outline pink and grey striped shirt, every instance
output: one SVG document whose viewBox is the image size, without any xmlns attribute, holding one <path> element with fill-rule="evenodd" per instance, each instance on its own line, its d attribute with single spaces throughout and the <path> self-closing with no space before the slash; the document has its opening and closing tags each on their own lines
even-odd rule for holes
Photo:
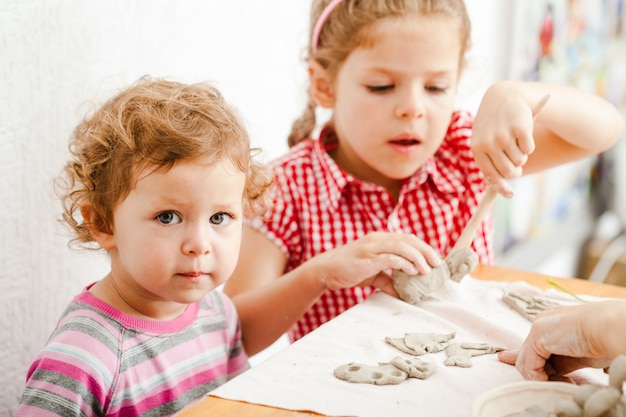
<svg viewBox="0 0 626 417">
<path fill-rule="evenodd" d="M 473 117 L 469 112 L 454 112 L 445 138 L 437 152 L 412 176 L 404 181 L 397 202 L 383 187 L 361 181 L 342 170 L 326 152 L 337 144 L 331 127 L 323 129 L 318 140 L 306 140 L 291 148 L 289 152 L 271 163 L 275 183 L 272 189 L 274 205 L 264 218 L 248 218 L 245 223 L 263 234 L 287 255 L 286 273 L 318 254 L 355 240 L 372 231 L 383 231 L 415 234 L 445 256 L 451 249 L 477 206 L 479 199 L 486 189 L 486 182 L 476 163 L 470 148 L 470 142 Z M 291 340 L 296 340 L 367 297 L 374 289 L 358 287 L 327 292 L 311 307 L 289 332 Z M 492 219 L 488 217 L 480 226 L 472 246 L 482 263 L 493 263 Z"/>
<path fill-rule="evenodd" d="M 249 368 L 248 357 L 243 348 L 238 317 L 231 300 L 220 291 L 212 291 L 200 301 L 189 305 L 183 315 L 168 321 L 144 320 L 124 314 L 90 294 L 87 287 L 67 307 L 45 347 L 36 358 L 28 372 L 26 386 L 16 416 L 169 416 Z"/>
</svg>

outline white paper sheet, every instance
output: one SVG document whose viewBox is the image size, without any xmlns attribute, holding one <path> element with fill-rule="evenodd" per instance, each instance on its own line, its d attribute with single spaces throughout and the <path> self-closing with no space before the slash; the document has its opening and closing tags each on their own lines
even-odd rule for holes
<svg viewBox="0 0 626 417">
<path fill-rule="evenodd" d="M 396 356 L 408 356 L 385 342 L 385 337 L 402 337 L 408 332 L 457 333 L 452 342 L 484 342 L 511 348 L 518 347 L 524 339 L 531 323 L 500 300 L 504 291 L 511 291 L 551 298 L 563 304 L 576 303 L 572 298 L 555 290 L 541 291 L 523 282 L 509 283 L 482 281 L 467 276 L 459 283 L 451 282 L 418 306 L 413 306 L 382 293 L 373 294 L 369 299 L 345 312 L 295 343 L 210 393 L 219 397 L 293 410 L 312 411 L 329 416 L 392 417 L 411 416 L 469 416 L 472 402 L 480 393 L 500 385 L 524 380 L 514 367 L 500 363 L 494 354 L 474 357 L 472 368 L 449 367 L 442 364 L 446 357 L 445 352 L 424 355 L 419 358 L 435 364 L 435 373 L 426 380 L 411 378 L 397 385 L 382 386 L 352 383 L 334 378 L 333 371 L 337 366 L 351 362 L 376 365 L 380 362 L 388 362 Z M 585 372 L 581 375 L 595 382 L 606 383 L 605 376 L 598 371 Z"/>
</svg>

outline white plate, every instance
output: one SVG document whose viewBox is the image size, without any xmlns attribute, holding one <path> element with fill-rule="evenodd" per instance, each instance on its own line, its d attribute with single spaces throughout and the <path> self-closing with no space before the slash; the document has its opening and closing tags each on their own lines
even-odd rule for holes
<svg viewBox="0 0 626 417">
<path fill-rule="evenodd" d="M 536 404 L 542 407 L 549 412 L 554 411 L 554 407 L 560 400 L 571 398 L 578 385 L 562 382 L 552 382 L 524 381 L 522 382 L 508 384 L 485 392 L 476 398 L 472 406 L 471 417 L 512 417 L 516 416 L 525 409 Z"/>
</svg>

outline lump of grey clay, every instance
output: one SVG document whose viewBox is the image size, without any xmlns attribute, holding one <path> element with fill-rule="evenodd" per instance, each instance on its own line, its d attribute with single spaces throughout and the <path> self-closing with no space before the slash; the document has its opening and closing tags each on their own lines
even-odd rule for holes
<svg viewBox="0 0 626 417">
<path fill-rule="evenodd" d="M 416 305 L 421 301 L 425 299 L 433 292 L 445 286 L 450 277 L 450 273 L 447 264 L 443 263 L 439 266 L 433 269 L 427 274 L 408 275 L 404 271 L 396 270 L 394 274 L 393 285 L 400 299 L 412 305 Z"/>
<path fill-rule="evenodd" d="M 390 364 L 375 366 L 353 363 L 341 365 L 334 370 L 335 377 L 344 380 L 355 383 L 367 383 L 377 385 L 399 384 L 408 378 L 408 373 L 401 370 Z"/>
<path fill-rule="evenodd" d="M 455 331 L 447 334 L 423 333 L 406 333 L 403 338 L 396 338 L 386 337 L 385 341 L 405 353 L 417 356 L 429 353 L 435 353 L 443 350 L 448 346 L 448 342 L 455 337 Z"/>
<path fill-rule="evenodd" d="M 465 248 L 452 254 L 439 266 L 434 268 L 427 274 L 408 275 L 403 271 L 395 269 L 393 283 L 394 287 L 400 299 L 410 304 L 416 305 L 421 301 L 425 299 L 433 292 L 445 286 L 447 282 L 451 279 L 458 282 L 466 275 L 474 271 L 478 264 L 478 257 L 470 248 Z"/>
<path fill-rule="evenodd" d="M 488 354 L 492 354 L 504 350 L 504 347 L 490 345 L 486 343 L 454 343 L 449 345 L 446 350 L 447 358 L 444 362 L 444 365 L 449 366 L 456 366 L 468 368 L 473 365 L 471 358 L 474 356 L 478 356 Z"/>
<path fill-rule="evenodd" d="M 405 358 L 397 356 L 389 363 L 399 369 L 407 373 L 411 377 L 421 379 L 425 379 L 432 375 L 435 369 L 433 364 L 422 360 L 418 358 Z"/>
</svg>

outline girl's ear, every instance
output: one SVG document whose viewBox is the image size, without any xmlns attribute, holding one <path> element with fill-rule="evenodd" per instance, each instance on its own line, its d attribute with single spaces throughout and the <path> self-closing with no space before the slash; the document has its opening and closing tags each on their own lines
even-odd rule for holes
<svg viewBox="0 0 626 417">
<path fill-rule="evenodd" d="M 327 70 L 322 67 L 317 61 L 313 60 L 309 62 L 308 69 L 310 84 L 310 94 L 316 104 L 324 108 L 330 108 L 334 107 L 335 101 L 335 96 L 330 76 Z"/>
<path fill-rule="evenodd" d="M 105 231 L 101 230 L 99 224 L 101 223 L 96 212 L 90 204 L 83 204 L 80 210 L 84 221 L 90 231 L 92 237 L 102 248 L 108 251 L 116 246 L 113 233 L 109 231 Z"/>
</svg>

